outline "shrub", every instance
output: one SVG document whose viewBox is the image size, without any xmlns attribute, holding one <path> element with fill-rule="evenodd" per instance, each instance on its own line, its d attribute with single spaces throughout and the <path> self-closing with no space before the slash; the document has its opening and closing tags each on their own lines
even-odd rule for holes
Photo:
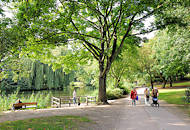
<svg viewBox="0 0 190 130">
<path fill-rule="evenodd" d="M 121 97 L 122 97 L 123 92 L 124 91 L 118 88 L 110 89 L 108 87 L 107 92 L 107 98 L 111 100 L 112 99 L 117 99 Z"/>
<path fill-rule="evenodd" d="M 123 90 L 123 93 L 121 94 L 125 95 L 129 94 L 130 90 L 127 86 L 122 86 L 124 85 L 118 87 L 122 90 Z"/>
</svg>

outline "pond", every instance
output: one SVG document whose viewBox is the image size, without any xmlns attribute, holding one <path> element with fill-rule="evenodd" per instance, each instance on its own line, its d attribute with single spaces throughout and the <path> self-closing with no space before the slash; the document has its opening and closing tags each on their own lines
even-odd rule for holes
<svg viewBox="0 0 190 130">
<path fill-rule="evenodd" d="M 29 97 L 33 94 L 32 93 L 35 95 L 41 93 L 39 94 L 46 95 L 51 94 L 51 96 L 57 97 L 68 96 L 72 96 L 73 91 L 71 90 L 64 90 L 66 91 L 62 90 L 41 90 L 39 91 L 23 91 L 18 93 L 18 97 L 20 98 L 21 97 Z M 90 96 L 93 92 L 93 90 L 91 90 L 83 88 L 80 88 L 76 90 L 77 94 L 77 96 Z"/>
<path fill-rule="evenodd" d="M 10 110 L 12 108 L 12 104 L 16 102 L 19 98 L 22 102 L 37 102 L 39 108 L 44 108 L 51 107 L 51 98 L 52 96 L 56 97 L 67 96 L 72 96 L 73 90 L 69 90 L 65 91 L 61 90 L 42 90 L 40 91 L 24 91 L 17 93 L 16 94 L 16 90 L 14 93 L 6 93 L 2 92 L 0 98 L 0 111 L 3 110 L 3 111 Z M 75 91 L 77 92 L 77 96 L 92 96 L 92 95 L 94 91 L 89 89 L 79 88 Z"/>
</svg>

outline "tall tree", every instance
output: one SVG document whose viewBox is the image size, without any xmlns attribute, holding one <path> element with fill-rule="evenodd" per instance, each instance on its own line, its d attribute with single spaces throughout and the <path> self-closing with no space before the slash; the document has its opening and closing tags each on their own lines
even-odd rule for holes
<svg viewBox="0 0 190 130">
<path fill-rule="evenodd" d="M 113 62 L 110 72 L 111 77 L 114 79 L 115 83 L 114 87 L 116 88 L 118 87 L 120 82 L 125 79 L 126 81 L 126 79 L 130 81 L 133 81 L 134 79 L 135 74 L 137 71 L 139 67 L 138 62 L 138 55 L 137 50 L 138 50 L 136 46 L 134 45 L 132 45 L 136 42 L 134 41 L 133 41 L 131 46 L 130 44 L 126 46 L 124 46 L 124 48 L 121 53 L 122 54 L 119 54 L 114 62 Z M 138 41 L 139 40 L 135 41 L 138 42 Z"/>
<path fill-rule="evenodd" d="M 141 34 L 149 32 L 158 29 L 157 26 L 152 26 L 147 29 L 143 28 L 144 26 L 143 21 L 150 16 L 156 14 L 162 14 L 162 11 L 169 7 L 174 5 L 176 1 L 172 0 L 149 0 L 151 1 L 143 0 L 133 0 L 129 1 L 123 0 L 58 0 L 31 0 L 33 1 L 27 0 L 26 2 L 22 2 L 19 6 L 19 10 L 17 16 L 19 20 L 17 24 L 24 28 L 25 28 L 25 34 L 27 37 L 28 44 L 40 43 L 47 44 L 52 44 L 66 43 L 65 39 L 72 40 L 72 42 L 66 42 L 72 45 L 75 42 L 82 44 L 84 48 L 90 52 L 94 58 L 98 61 L 99 65 L 99 101 L 100 101 L 106 104 L 107 103 L 106 90 L 106 81 L 107 75 L 110 69 L 113 62 L 116 58 L 125 44 L 127 44 L 132 38 L 133 40 L 133 35 Z M 158 27 L 163 27 L 167 24 L 173 24 L 176 22 L 174 18 L 171 22 L 162 22 L 156 21 L 159 25 Z M 159 16 L 167 21 L 168 17 L 161 15 Z M 137 34 L 133 34 L 134 31 L 138 32 Z"/>
<path fill-rule="evenodd" d="M 154 42 L 154 39 L 153 39 L 148 42 L 150 43 L 144 43 L 142 47 L 140 48 L 139 49 L 139 55 L 138 59 L 139 69 L 138 67 L 139 72 L 143 75 L 144 78 L 148 78 L 147 79 L 150 83 L 151 84 L 151 88 L 153 89 L 153 85 L 156 74 L 157 74 L 155 70 L 155 59 L 153 57 L 153 52 L 152 47 L 151 49 L 153 43 L 151 42 Z"/>
</svg>

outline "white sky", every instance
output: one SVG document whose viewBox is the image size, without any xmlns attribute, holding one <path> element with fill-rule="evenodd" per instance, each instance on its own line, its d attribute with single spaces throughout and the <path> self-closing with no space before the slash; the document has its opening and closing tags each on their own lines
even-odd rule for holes
<svg viewBox="0 0 190 130">
<path fill-rule="evenodd" d="M 143 22 L 145 24 L 145 28 L 149 28 L 148 27 L 152 24 L 150 23 L 154 21 L 154 17 L 152 16 L 148 18 Z M 153 38 L 155 36 L 155 32 L 157 31 L 153 31 L 153 32 L 141 35 L 138 35 L 142 38 L 145 37 L 149 39 Z"/>
</svg>

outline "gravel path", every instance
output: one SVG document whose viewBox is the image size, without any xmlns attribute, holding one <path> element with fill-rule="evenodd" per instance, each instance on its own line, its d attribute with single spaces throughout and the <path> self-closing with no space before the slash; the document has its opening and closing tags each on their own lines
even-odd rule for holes
<svg viewBox="0 0 190 130">
<path fill-rule="evenodd" d="M 131 102 L 129 98 L 124 98 L 113 101 L 111 101 L 110 105 L 88 106 L 75 107 L 65 108 L 42 109 L 36 110 L 26 110 L 11 112 L 4 112 L 0 117 L 0 122 L 8 121 L 20 120 L 28 118 L 46 117 L 50 116 L 59 115 L 72 115 L 85 116 L 92 120 L 92 123 L 88 124 L 87 123 L 85 127 L 81 127 L 81 130 L 190 130 L 190 118 L 181 113 L 179 113 L 178 109 L 174 106 L 169 105 L 164 103 L 164 104 L 160 103 L 160 108 L 152 107 L 144 105 L 144 99 L 142 95 L 139 95 L 139 100 L 136 106 L 131 106 Z"/>
</svg>

